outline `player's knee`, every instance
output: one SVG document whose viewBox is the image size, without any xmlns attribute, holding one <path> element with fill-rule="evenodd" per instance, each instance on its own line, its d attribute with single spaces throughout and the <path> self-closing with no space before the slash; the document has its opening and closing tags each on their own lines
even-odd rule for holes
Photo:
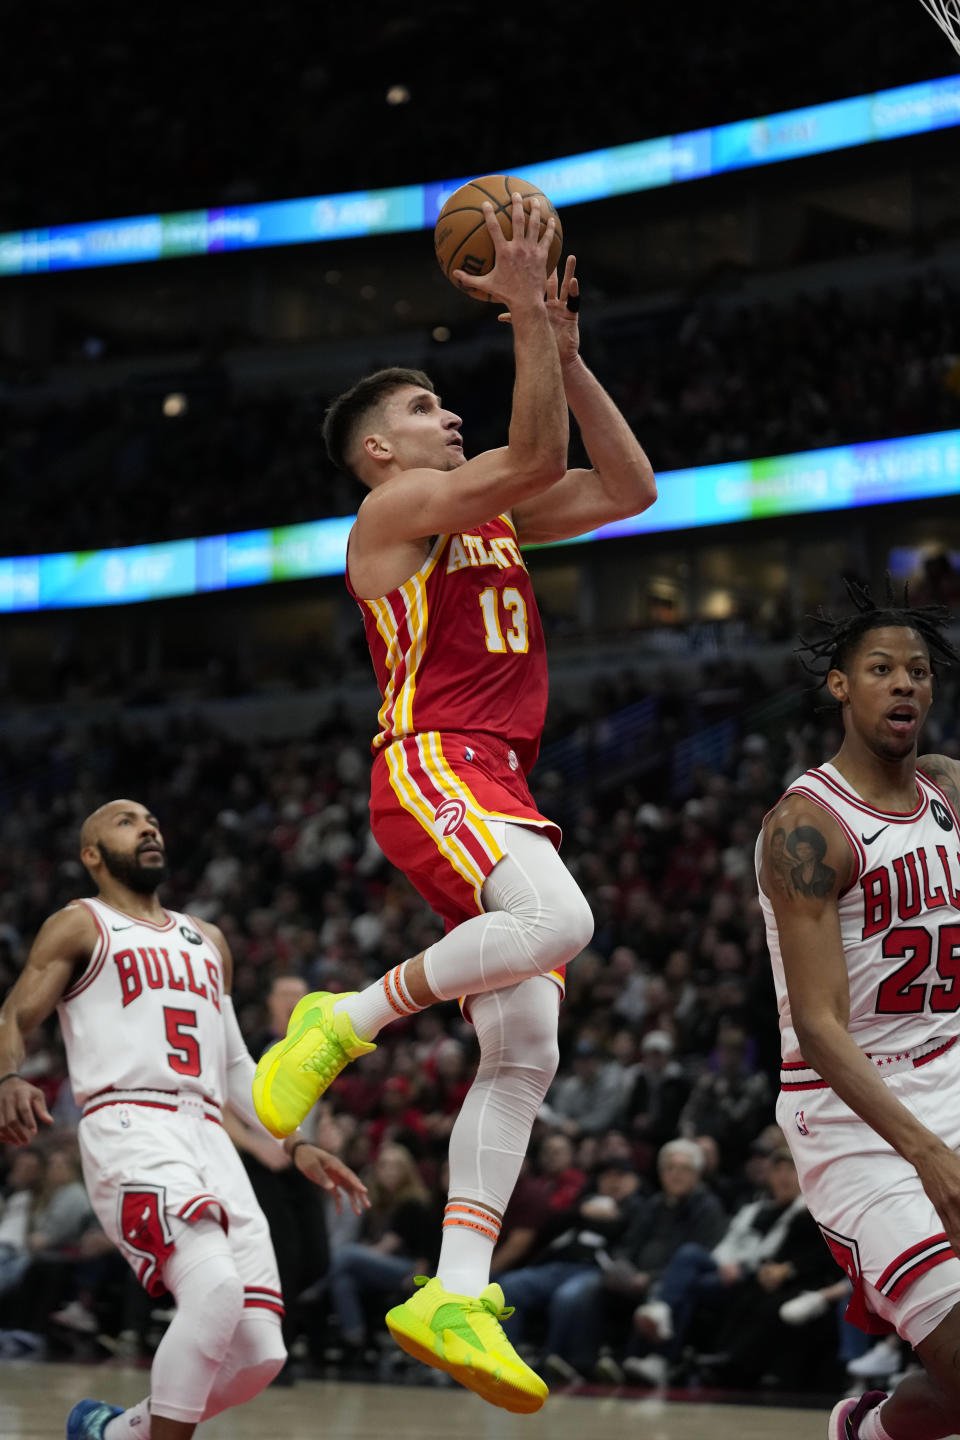
<svg viewBox="0 0 960 1440">
<path fill-rule="evenodd" d="M 509 1052 L 511 1058 L 534 1073 L 544 1094 L 555 1076 L 559 1063 L 559 1050 L 556 1006 L 557 998 L 555 982 L 537 977 L 537 984 L 550 984 L 553 990 L 546 1006 L 531 1009 L 525 1014 L 522 1040 Z"/>
<path fill-rule="evenodd" d="M 592 939 L 594 931 L 594 918 L 588 902 L 576 885 L 572 881 L 554 899 L 549 912 L 549 923 L 546 933 L 546 942 L 541 949 L 543 961 L 542 970 L 547 971 L 570 962 L 585 949 Z"/>
<path fill-rule="evenodd" d="M 244 1296 L 243 1284 L 234 1266 L 219 1256 L 208 1264 L 198 1266 L 194 1277 L 202 1289 L 202 1323 L 199 1328 L 199 1343 L 204 1356 L 221 1363 L 227 1356 L 234 1336 L 243 1316 Z"/>
<path fill-rule="evenodd" d="M 238 1372 L 232 1386 L 235 1397 L 234 1403 L 244 1403 L 253 1398 L 269 1385 L 283 1367 L 287 1355 L 278 1318 L 270 1316 L 268 1323 L 251 1324 L 246 1317 L 242 1323 L 245 1343 L 243 1349 L 248 1358 Z"/>
</svg>

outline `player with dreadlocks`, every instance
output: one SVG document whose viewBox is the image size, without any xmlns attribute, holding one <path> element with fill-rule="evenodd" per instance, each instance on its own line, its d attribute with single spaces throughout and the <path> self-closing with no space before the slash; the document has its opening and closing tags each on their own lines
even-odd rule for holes
<svg viewBox="0 0 960 1440">
<path fill-rule="evenodd" d="M 757 845 L 758 883 L 778 995 L 783 1061 L 777 1116 L 793 1153 L 804 1196 L 832 1252 L 854 1286 L 847 1316 L 872 1334 L 894 1330 L 915 1349 L 924 1370 L 905 1377 L 889 1397 L 877 1390 L 838 1403 L 829 1419 L 829 1440 L 937 1440 L 960 1431 L 960 1001 L 960 763 L 944 756 L 917 757 L 918 739 L 933 698 L 934 668 L 959 660 L 944 631 L 949 615 L 939 607 L 911 608 L 889 594 L 879 606 L 865 588 L 846 585 L 855 609 L 849 618 L 818 617 L 823 633 L 805 644 L 800 656 L 841 708 L 844 739 L 834 759 L 799 776 L 767 818 Z"/>
</svg>

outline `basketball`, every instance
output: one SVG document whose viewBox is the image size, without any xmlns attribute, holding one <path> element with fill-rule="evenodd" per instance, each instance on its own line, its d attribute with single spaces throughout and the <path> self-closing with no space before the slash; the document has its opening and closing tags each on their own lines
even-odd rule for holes
<svg viewBox="0 0 960 1440">
<path fill-rule="evenodd" d="M 525 212 L 529 215 L 531 198 L 538 197 L 541 202 L 541 232 L 550 215 L 556 217 L 556 229 L 550 247 L 547 268 L 548 275 L 556 269 L 562 250 L 562 229 L 557 211 L 547 196 L 536 185 L 514 176 L 492 175 L 473 180 L 457 189 L 444 204 L 437 221 L 434 234 L 435 251 L 443 273 L 451 280 L 453 270 L 460 269 L 472 275 L 485 275 L 494 267 L 494 247 L 492 237 L 487 229 L 482 206 L 487 199 L 494 205 L 497 218 L 506 238 L 512 238 L 512 193 L 519 192 L 523 198 Z M 463 285 L 457 287 L 477 300 L 488 301 L 492 298 L 482 291 Z"/>
</svg>

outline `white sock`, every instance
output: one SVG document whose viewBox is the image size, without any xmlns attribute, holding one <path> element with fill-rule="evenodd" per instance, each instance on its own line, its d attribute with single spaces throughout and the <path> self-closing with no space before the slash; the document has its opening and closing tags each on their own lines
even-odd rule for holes
<svg viewBox="0 0 960 1440">
<path fill-rule="evenodd" d="M 456 1294 L 478 1296 L 489 1282 L 490 1262 L 501 1228 L 501 1219 L 494 1211 L 481 1202 L 470 1200 L 450 1200 L 445 1207 L 441 1247 L 437 1273 L 443 1288 Z"/>
<path fill-rule="evenodd" d="M 128 1409 L 108 1422 L 103 1433 L 103 1440 L 149 1440 L 150 1432 L 150 1400 L 149 1396 L 136 1405 Z"/>
<path fill-rule="evenodd" d="M 861 1421 L 859 1427 L 859 1440 L 893 1440 L 884 1427 L 880 1418 L 882 1405 L 876 1405 Z"/>
<path fill-rule="evenodd" d="M 358 1039 L 369 1042 L 388 1024 L 397 1019 L 417 1013 L 425 1007 L 418 1005 L 411 999 L 405 980 L 407 962 L 403 962 L 360 992 L 336 1002 L 333 1008 L 335 1013 L 343 1012 L 348 1015 Z"/>
</svg>

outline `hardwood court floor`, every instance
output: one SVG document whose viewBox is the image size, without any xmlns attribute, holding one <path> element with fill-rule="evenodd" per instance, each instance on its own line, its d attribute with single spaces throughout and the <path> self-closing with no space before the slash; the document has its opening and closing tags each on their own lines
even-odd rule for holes
<svg viewBox="0 0 960 1440">
<path fill-rule="evenodd" d="M 198 1440 L 374 1440 L 540 1440 L 770 1440 L 825 1440 L 827 1411 L 738 1406 L 706 1402 L 692 1404 L 639 1395 L 575 1396 L 555 1393 L 535 1416 L 515 1416 L 490 1406 L 458 1387 L 448 1388 L 353 1384 L 310 1380 L 288 1389 L 272 1388 L 246 1406 L 222 1414 L 199 1428 Z M 90 1396 L 128 1405 L 144 1397 L 150 1373 L 142 1369 L 0 1361 L 0 1437 L 4 1440 L 63 1440 L 65 1417 L 75 1400 Z"/>
</svg>

